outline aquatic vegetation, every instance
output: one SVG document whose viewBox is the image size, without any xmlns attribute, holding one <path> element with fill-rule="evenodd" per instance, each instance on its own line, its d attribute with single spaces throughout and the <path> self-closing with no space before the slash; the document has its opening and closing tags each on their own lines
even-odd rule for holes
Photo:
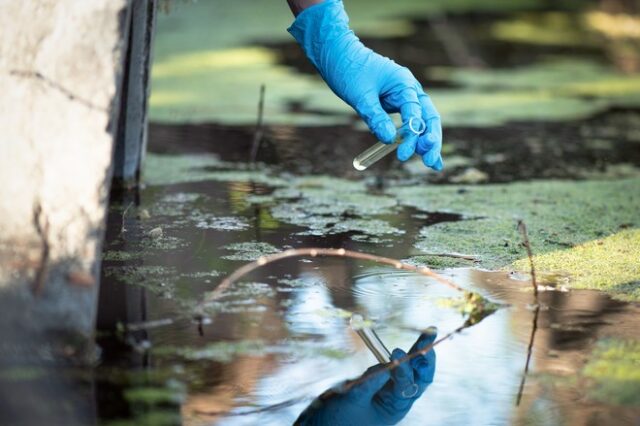
<svg viewBox="0 0 640 426">
<path fill-rule="evenodd" d="M 437 302 L 442 307 L 452 308 L 460 312 L 466 319 L 464 325 L 466 327 L 470 327 L 477 324 L 487 317 L 491 315 L 503 305 L 496 304 L 490 301 L 478 293 L 465 291 L 463 295 L 457 298 L 441 299 Z"/>
<path fill-rule="evenodd" d="M 636 229 L 619 231 L 611 236 L 586 242 L 565 250 L 561 250 L 539 255 L 534 257 L 535 264 L 538 269 L 552 273 L 561 273 L 569 276 L 569 284 L 573 288 L 604 290 L 621 299 L 640 300 L 640 230 Z M 526 270 L 529 262 L 523 259 L 514 263 L 513 267 L 519 270 Z"/>
<path fill-rule="evenodd" d="M 640 341 L 606 339 L 599 342 L 582 372 L 584 376 L 592 381 L 593 385 L 590 389 L 590 395 L 598 400 L 615 404 L 637 407 L 640 403 Z"/>
<path fill-rule="evenodd" d="M 426 211 L 436 211 L 458 213 L 467 218 L 480 218 L 448 223 L 441 223 L 423 228 L 416 244 L 418 248 L 431 252 L 438 251 L 469 254 L 480 256 L 482 266 L 493 268 L 507 265 L 524 256 L 516 228 L 516 218 L 526 221 L 534 253 L 540 254 L 574 245 L 617 232 L 622 227 L 638 227 L 636 212 L 640 209 L 640 180 L 635 178 L 610 181 L 585 181 L 579 182 L 557 181 L 543 181 L 476 186 L 472 187 L 458 185 L 397 187 L 392 190 L 401 205 L 410 206 Z"/>
<path fill-rule="evenodd" d="M 156 235 L 150 235 L 142 240 L 140 244 L 142 249 L 149 249 L 167 251 L 183 248 L 187 246 L 187 242 L 177 237 L 166 235 L 155 230 Z M 161 230 L 161 228 L 153 228 L 157 229 Z"/>
<path fill-rule="evenodd" d="M 335 224 L 329 229 L 328 233 L 359 232 L 368 235 L 375 235 L 379 236 L 384 235 L 401 235 L 405 233 L 405 231 L 390 225 L 388 222 L 377 219 L 346 219 Z"/>
<path fill-rule="evenodd" d="M 175 268 L 164 266 L 142 265 L 135 266 L 129 265 L 123 266 L 108 266 L 104 268 L 105 272 L 105 276 L 110 277 L 111 276 L 125 284 L 143 287 L 161 296 L 171 298 L 176 291 L 177 273 Z"/>
<path fill-rule="evenodd" d="M 198 215 L 195 227 L 202 229 L 211 229 L 221 231 L 239 231 L 247 229 L 250 227 L 245 218 L 230 216 L 218 217 L 201 214 Z"/>
<path fill-rule="evenodd" d="M 234 299 L 243 301 L 250 298 L 254 299 L 260 297 L 271 297 L 275 295 L 275 292 L 269 284 L 258 282 L 241 282 L 226 292 L 223 299 L 227 300 L 230 299 Z"/>
<path fill-rule="evenodd" d="M 426 266 L 433 269 L 443 269 L 459 267 L 467 267 L 472 265 L 471 262 L 461 258 L 450 257 L 446 256 L 433 256 L 426 255 L 422 256 L 413 256 L 402 261 L 417 266 Z"/>
<path fill-rule="evenodd" d="M 279 251 L 276 247 L 268 243 L 262 242 L 244 242 L 240 243 L 233 243 L 222 248 L 225 250 L 236 252 L 228 255 L 222 256 L 222 259 L 242 261 L 253 261 L 266 254 L 271 254 Z"/>
<path fill-rule="evenodd" d="M 263 356 L 267 351 L 267 346 L 262 340 L 241 340 L 232 342 L 225 341 L 221 341 L 209 344 L 201 348 L 165 347 L 153 348 L 152 353 L 158 356 L 175 355 L 179 356 L 187 360 L 194 361 L 208 360 L 220 362 L 229 362 L 240 356 Z"/>
<path fill-rule="evenodd" d="M 209 154 L 187 155 L 164 155 L 149 153 L 145 156 L 145 165 L 143 171 L 143 178 L 146 183 L 150 185 L 167 185 L 184 182 L 194 182 L 208 179 L 208 174 L 207 167 L 219 167 L 223 164 L 216 155 Z"/>
<path fill-rule="evenodd" d="M 219 277 L 222 273 L 219 271 L 214 270 L 211 270 L 207 271 L 203 271 L 188 273 L 184 273 L 180 276 L 190 278 L 212 278 Z"/>
<path fill-rule="evenodd" d="M 116 250 L 106 250 L 103 254 L 102 261 L 129 261 L 140 257 L 142 253 L 132 251 Z"/>
<path fill-rule="evenodd" d="M 521 256 L 524 252 L 520 245 L 520 240 L 515 227 L 515 220 L 492 218 L 490 219 L 464 220 L 459 222 L 441 223 L 425 227 L 421 230 L 414 245 L 419 250 L 426 253 L 458 253 L 477 257 L 480 265 L 490 268 L 499 268 L 509 263 L 513 259 Z M 444 263 L 454 266 L 469 266 L 469 262 L 462 259 L 451 259 Z"/>
</svg>

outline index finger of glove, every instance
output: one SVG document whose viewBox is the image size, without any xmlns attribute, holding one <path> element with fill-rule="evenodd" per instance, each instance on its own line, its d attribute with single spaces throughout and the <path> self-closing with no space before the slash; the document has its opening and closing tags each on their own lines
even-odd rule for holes
<svg viewBox="0 0 640 426">
<path fill-rule="evenodd" d="M 423 157 L 423 161 L 425 165 L 439 171 L 442 167 L 441 149 L 442 147 L 442 128 L 440 116 L 429 96 L 423 92 L 419 97 L 422 110 L 422 116 L 427 125 L 427 132 L 419 138 L 416 149 L 417 153 Z"/>
<path fill-rule="evenodd" d="M 411 364 L 414 371 L 416 380 L 421 387 L 425 387 L 432 382 L 435 371 L 436 355 L 434 350 L 430 349 L 426 354 L 417 356 L 411 360 Z M 437 336 L 437 331 L 434 326 L 420 336 L 416 342 L 412 347 L 410 351 L 411 354 L 424 350 L 434 343 Z"/>
</svg>

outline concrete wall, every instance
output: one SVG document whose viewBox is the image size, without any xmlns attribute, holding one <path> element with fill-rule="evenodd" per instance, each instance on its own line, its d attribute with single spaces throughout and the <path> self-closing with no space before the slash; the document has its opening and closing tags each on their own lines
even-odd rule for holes
<svg viewBox="0 0 640 426">
<path fill-rule="evenodd" d="M 118 131 L 114 162 L 114 183 L 119 186 L 129 187 L 137 184 L 139 177 L 139 173 L 146 149 L 147 139 L 147 124 L 148 100 L 150 89 L 150 73 L 152 57 L 153 37 L 155 29 L 157 6 L 157 0 L 137 0 L 132 3 L 131 16 L 131 25 L 123 79 L 123 96 L 121 96 L 120 115 L 118 123 Z"/>
<path fill-rule="evenodd" d="M 0 0 L 0 167 L 0 310 L 3 314 L 0 323 L 0 358 L 39 357 L 37 351 L 48 350 L 44 341 L 62 344 L 64 339 L 46 339 L 52 333 L 87 337 L 92 336 L 97 303 L 99 260 L 110 183 L 119 105 L 118 99 L 131 10 L 129 0 Z M 37 343 L 41 336 L 44 344 Z"/>
</svg>

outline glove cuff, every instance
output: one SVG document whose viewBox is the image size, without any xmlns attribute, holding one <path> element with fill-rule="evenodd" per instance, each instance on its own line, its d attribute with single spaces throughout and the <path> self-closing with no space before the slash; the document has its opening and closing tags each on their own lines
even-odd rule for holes
<svg viewBox="0 0 640 426">
<path fill-rule="evenodd" d="M 326 47 L 341 40 L 346 36 L 351 35 L 355 37 L 349 27 L 349 19 L 344 8 L 342 0 L 325 0 L 324 2 L 311 6 L 299 14 L 288 30 L 302 48 L 306 56 L 322 75 L 322 70 L 323 52 L 326 52 Z"/>
</svg>

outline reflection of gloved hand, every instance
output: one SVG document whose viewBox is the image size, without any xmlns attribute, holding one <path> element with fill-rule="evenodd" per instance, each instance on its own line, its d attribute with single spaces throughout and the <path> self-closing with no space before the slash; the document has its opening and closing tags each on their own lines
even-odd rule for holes
<svg viewBox="0 0 640 426">
<path fill-rule="evenodd" d="M 413 404 L 423 393 L 428 385 L 433 381 L 436 357 L 432 349 L 425 355 L 418 356 L 407 362 L 401 364 L 393 370 L 381 372 L 351 387 L 347 387 L 347 391 L 341 392 L 339 388 L 326 392 L 318 398 L 301 414 L 295 424 L 300 425 L 387 425 L 396 424 L 406 416 Z M 434 342 L 436 334 L 425 334 L 421 335 L 411 349 L 410 353 L 417 351 Z M 401 349 L 395 349 L 392 354 L 392 360 L 400 359 L 407 354 Z M 383 367 L 387 364 L 379 364 L 370 368 L 364 373 L 363 377 Z M 417 393 L 414 386 L 417 385 Z"/>
<path fill-rule="evenodd" d="M 400 112 L 404 123 L 415 117 L 422 118 L 427 124 L 427 132 L 418 138 L 415 134 L 407 137 L 397 151 L 397 157 L 404 162 L 416 152 L 422 156 L 424 164 L 437 170 L 442 170 L 443 164 L 440 154 L 442 142 L 442 132 L 439 114 L 419 83 L 408 69 L 400 66 L 393 61 L 374 52 L 364 46 L 349 28 L 349 21 L 341 0 L 326 0 L 321 3 L 308 8 L 299 14 L 289 31 L 302 47 L 307 56 L 333 91 L 342 99 L 356 110 L 379 140 L 386 143 L 394 142 L 397 130 L 387 113 Z"/>
</svg>

